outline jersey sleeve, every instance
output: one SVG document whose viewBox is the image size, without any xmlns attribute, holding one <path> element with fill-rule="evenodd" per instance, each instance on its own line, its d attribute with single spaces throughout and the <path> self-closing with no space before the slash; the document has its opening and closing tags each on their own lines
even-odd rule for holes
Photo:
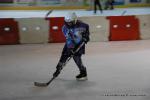
<svg viewBox="0 0 150 100">
<path fill-rule="evenodd" d="M 88 24 L 85 25 L 86 29 L 85 31 L 82 35 L 82 37 L 86 39 L 88 42 L 90 39 L 89 35 L 90 37 L 89 26 Z"/>
</svg>

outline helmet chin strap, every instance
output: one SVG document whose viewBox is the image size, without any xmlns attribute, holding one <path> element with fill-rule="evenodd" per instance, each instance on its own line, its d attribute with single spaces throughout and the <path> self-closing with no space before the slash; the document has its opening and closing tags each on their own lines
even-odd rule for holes
<svg viewBox="0 0 150 100">
<path fill-rule="evenodd" d="M 74 23 L 75 25 L 77 22 L 77 20 L 75 20 Z"/>
</svg>

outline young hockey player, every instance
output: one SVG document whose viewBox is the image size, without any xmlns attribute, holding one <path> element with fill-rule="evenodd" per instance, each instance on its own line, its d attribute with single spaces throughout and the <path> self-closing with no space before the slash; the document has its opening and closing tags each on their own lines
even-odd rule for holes
<svg viewBox="0 0 150 100">
<path fill-rule="evenodd" d="M 70 56 L 73 55 L 73 59 L 78 67 L 80 72 L 76 77 L 77 80 L 87 80 L 87 71 L 85 66 L 83 65 L 82 60 L 81 58 L 84 53 L 85 55 L 85 44 L 80 48 L 78 52 L 75 53 L 76 50 L 83 42 L 86 43 L 89 41 L 89 25 L 80 21 L 77 19 L 77 15 L 73 12 L 69 13 L 68 13 L 66 17 L 65 15 L 65 23 L 63 27 L 62 28 L 62 32 L 63 32 L 66 39 L 66 42 L 62 51 L 62 53 L 59 61 L 56 67 L 56 72 L 52 75 L 55 77 L 57 77 L 62 69 L 63 67 L 63 65 Z"/>
</svg>

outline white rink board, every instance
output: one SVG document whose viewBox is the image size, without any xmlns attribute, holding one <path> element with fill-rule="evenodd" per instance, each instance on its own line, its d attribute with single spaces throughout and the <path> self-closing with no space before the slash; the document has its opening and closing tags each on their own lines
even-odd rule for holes
<svg viewBox="0 0 150 100">
<path fill-rule="evenodd" d="M 49 21 L 42 18 L 17 18 L 14 20 L 18 21 L 19 30 L 20 32 L 19 31 L 20 35 L 20 43 L 48 43 L 49 33 Z"/>
<path fill-rule="evenodd" d="M 102 41 L 100 42 L 108 41 L 109 33 L 109 20 L 105 19 L 107 18 L 103 16 L 95 16 L 91 17 L 80 17 L 79 19 L 83 21 L 84 22 L 85 22 L 89 25 L 90 35 L 90 39 L 91 37 L 90 41 L 95 42 Z"/>
<path fill-rule="evenodd" d="M 140 27 L 140 35 L 141 39 L 144 39 L 142 40 L 146 39 L 150 39 L 150 15 L 137 15 L 139 16 L 135 16 L 139 19 Z"/>
</svg>

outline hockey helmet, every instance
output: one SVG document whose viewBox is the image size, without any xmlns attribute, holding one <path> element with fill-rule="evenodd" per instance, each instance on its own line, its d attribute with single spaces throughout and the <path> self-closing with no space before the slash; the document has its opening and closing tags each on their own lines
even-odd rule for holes
<svg viewBox="0 0 150 100">
<path fill-rule="evenodd" d="M 66 25 L 71 27 L 75 25 L 77 21 L 77 16 L 75 12 L 71 12 L 66 15 L 64 21 L 65 19 L 65 23 Z"/>
</svg>

